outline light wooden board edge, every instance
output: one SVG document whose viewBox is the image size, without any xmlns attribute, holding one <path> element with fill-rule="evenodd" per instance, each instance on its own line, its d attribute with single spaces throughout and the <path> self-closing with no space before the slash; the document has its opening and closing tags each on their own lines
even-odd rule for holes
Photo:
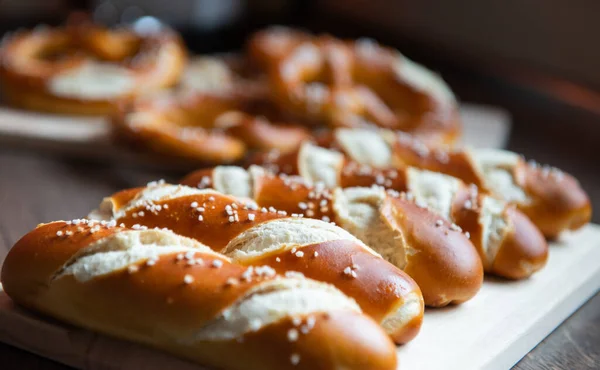
<svg viewBox="0 0 600 370">
<path fill-rule="evenodd" d="M 550 334 L 555 329 L 589 299 L 600 290 L 600 268 L 597 264 L 599 260 L 584 254 L 579 260 L 578 271 L 585 272 L 580 275 L 565 276 L 566 285 L 559 288 L 571 290 L 571 293 L 562 299 L 557 300 L 543 315 L 539 315 L 537 322 L 533 323 L 510 345 L 504 349 L 502 353 L 498 353 L 490 359 L 482 368 L 492 370 L 501 370 L 511 368 Z M 595 227 L 597 238 L 594 242 L 600 250 L 600 227 Z"/>
</svg>

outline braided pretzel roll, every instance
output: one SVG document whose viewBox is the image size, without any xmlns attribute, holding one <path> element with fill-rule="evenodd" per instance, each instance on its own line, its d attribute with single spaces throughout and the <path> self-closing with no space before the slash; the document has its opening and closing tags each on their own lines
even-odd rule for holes
<svg viewBox="0 0 600 370">
<path fill-rule="evenodd" d="M 589 198 L 576 179 L 558 169 L 547 166 L 542 166 L 532 161 L 526 162 L 516 153 L 495 149 L 447 149 L 432 147 L 409 135 L 382 130 L 376 131 L 339 129 L 333 135 L 333 140 L 330 145 L 336 147 L 356 162 L 383 168 L 393 167 L 398 168 L 409 166 L 446 174 L 462 180 L 468 184 L 474 184 L 486 193 L 515 205 L 549 238 L 555 238 L 565 229 L 575 230 L 586 224 L 591 219 L 591 206 Z"/>
<path fill-rule="evenodd" d="M 16 34 L 6 39 L 0 47 L 0 81 L 4 98 L 11 104 L 24 108 L 54 113 L 93 115 L 104 115 L 114 112 L 117 100 L 130 98 L 173 85 L 178 81 L 185 64 L 186 52 L 178 35 L 167 29 L 151 32 L 134 28 L 126 28 L 111 30 L 89 23 L 77 23 L 61 28 L 40 28 Z"/>
<path fill-rule="evenodd" d="M 483 272 L 481 262 L 473 246 L 466 237 L 454 229 L 445 219 L 440 227 L 436 226 L 436 215 L 393 193 L 387 193 L 380 187 L 363 188 L 329 189 L 319 184 L 312 186 L 302 178 L 282 175 L 276 176 L 261 167 L 253 166 L 247 171 L 240 167 L 218 166 L 213 169 L 199 170 L 182 179 L 182 184 L 204 188 L 211 188 L 224 193 L 254 200 L 261 207 L 271 207 L 298 216 L 333 221 L 373 248 L 389 262 L 408 273 L 417 283 L 422 290 L 426 306 L 434 306 L 461 303 L 471 298 L 478 292 L 483 280 Z"/>
<path fill-rule="evenodd" d="M 293 31 L 277 28 L 272 31 L 262 31 L 249 41 L 249 55 L 258 60 L 257 64 L 265 66 L 265 61 L 271 59 L 270 70 L 274 96 L 281 104 L 297 115 L 334 126 L 375 126 L 410 132 L 429 141 L 437 143 L 453 143 L 460 132 L 460 127 L 456 101 L 451 91 L 440 77 L 408 59 L 395 50 L 383 47 L 370 40 L 360 40 L 352 42 L 341 41 L 328 36 L 313 36 Z"/>
<path fill-rule="evenodd" d="M 314 279 L 332 284 L 357 301 L 365 313 L 377 320 L 397 343 L 404 343 L 412 339 L 420 329 L 423 312 L 423 297 L 416 283 L 403 272 L 384 260 L 375 252 L 344 230 L 323 221 L 286 217 L 286 212 L 258 208 L 253 202 L 245 203 L 234 197 L 225 195 L 212 190 L 201 190 L 189 187 L 160 184 L 151 184 L 147 187 L 125 190 L 105 199 L 98 210 L 89 215 L 93 219 L 112 220 L 130 226 L 166 227 L 181 235 L 193 238 L 231 258 L 236 263 L 249 266 L 269 265 L 280 273 L 295 271 Z"/>
<path fill-rule="evenodd" d="M 374 184 L 399 192 L 408 192 L 407 196 L 421 206 L 427 207 L 442 218 L 433 222 L 442 227 L 445 219 L 457 224 L 451 228 L 464 231 L 470 238 L 481 258 L 485 272 L 504 277 L 515 279 L 525 278 L 542 268 L 547 260 L 548 250 L 547 243 L 538 229 L 527 216 L 508 203 L 483 194 L 479 194 L 476 186 L 468 186 L 458 179 L 442 174 L 410 167 L 390 168 L 375 168 L 365 164 L 360 164 L 337 151 L 323 148 L 307 142 L 297 152 L 280 155 L 274 152 L 260 157 L 255 157 L 254 162 L 263 164 L 272 171 L 299 175 L 311 183 L 322 182 L 329 187 L 368 187 Z M 380 147 L 369 144 L 369 151 L 358 151 L 362 146 L 354 146 L 358 153 L 377 153 Z M 383 165 L 373 159 L 379 156 L 370 155 L 371 163 L 379 167 Z M 371 142 L 369 136 L 362 136 L 365 142 Z"/>
<path fill-rule="evenodd" d="M 252 270 L 231 262 L 228 258 L 193 240 L 166 231 L 141 228 L 137 230 L 115 227 L 115 223 L 97 223 L 86 219 L 40 225 L 22 238 L 9 252 L 2 269 L 2 280 L 5 291 L 16 303 L 75 325 L 120 338 L 144 344 L 218 369 L 396 369 L 396 354 L 393 344 L 371 319 L 361 314 L 356 303 L 332 286 L 300 277 L 286 278 L 277 276 L 271 268 L 265 266 Z"/>
</svg>

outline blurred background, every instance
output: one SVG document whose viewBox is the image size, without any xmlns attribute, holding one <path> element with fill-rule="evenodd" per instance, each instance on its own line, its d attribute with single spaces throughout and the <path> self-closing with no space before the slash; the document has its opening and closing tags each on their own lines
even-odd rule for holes
<svg viewBox="0 0 600 370">
<path fill-rule="evenodd" d="M 109 25 L 133 21 L 143 17 L 156 17 L 180 31 L 189 47 L 199 53 L 235 50 L 241 48 L 245 39 L 252 31 L 271 24 L 292 25 L 345 37 L 372 37 L 383 43 L 399 48 L 405 55 L 440 73 L 451 86 L 461 101 L 501 107 L 510 113 L 512 124 L 508 148 L 523 153 L 527 157 L 566 169 L 580 179 L 585 189 L 590 192 L 596 207 L 600 207 L 600 171 L 598 143 L 600 134 L 600 50 L 597 46 L 600 33 L 600 2 L 595 0 L 560 1 L 556 0 L 505 1 L 485 2 L 473 0 L 444 1 L 440 0 L 405 1 L 400 0 L 91 0 L 0 0 L 0 33 L 41 23 L 60 24 L 72 10 L 88 10 L 97 21 Z"/>
</svg>

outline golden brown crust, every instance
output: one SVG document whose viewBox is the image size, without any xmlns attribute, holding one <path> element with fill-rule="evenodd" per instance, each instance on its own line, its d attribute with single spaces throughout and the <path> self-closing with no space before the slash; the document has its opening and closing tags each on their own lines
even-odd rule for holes
<svg viewBox="0 0 600 370">
<path fill-rule="evenodd" d="M 261 176 L 255 176 L 253 179 L 253 198 L 259 206 L 268 207 L 273 207 L 276 209 L 285 211 L 289 214 L 301 214 L 307 217 L 329 221 L 334 221 L 336 217 L 331 203 L 333 198 L 331 190 L 326 188 L 315 191 L 315 187 L 293 178 L 289 178 L 282 176 L 274 176 L 268 172 Z"/>
<path fill-rule="evenodd" d="M 87 24 L 69 25 L 63 28 L 53 28 L 39 29 L 23 32 L 9 39 L 0 47 L 0 79 L 4 96 L 10 104 L 28 109 L 54 113 L 85 115 L 105 115 L 115 113 L 118 99 L 130 99 L 139 94 L 171 86 L 177 82 L 183 70 L 186 58 L 186 51 L 178 35 L 169 30 L 149 35 L 140 35 L 131 30 L 109 30 L 89 23 Z M 49 87 L 50 79 L 81 65 L 91 58 L 125 68 L 131 73 L 134 79 L 134 87 L 116 98 L 94 98 L 82 96 L 65 96 L 55 94 Z"/>
<path fill-rule="evenodd" d="M 91 233 L 86 225 L 68 225 L 63 222 L 55 222 L 41 225 L 21 238 L 10 251 L 3 264 L 1 280 L 3 284 L 3 289 L 12 297 L 21 297 L 21 301 L 28 301 L 37 294 L 39 290 L 44 289 L 49 276 L 59 269 L 65 262 L 81 248 L 114 233 L 119 231 L 119 229 L 100 228 L 97 232 Z M 72 236 L 66 238 L 66 231 L 73 232 Z M 27 267 L 35 263 L 36 268 Z M 77 231 L 81 227 L 85 232 Z M 57 231 L 63 235 L 58 236 Z"/>
<path fill-rule="evenodd" d="M 520 186 L 530 195 L 531 201 L 527 204 L 518 204 L 519 209 L 525 213 L 543 233 L 547 238 L 556 238 L 564 230 L 575 230 L 581 228 L 591 220 L 592 209 L 589 197 L 574 177 L 561 171 L 553 170 L 536 165 L 532 165 L 521 161 L 515 169 L 515 178 Z"/>
<path fill-rule="evenodd" d="M 549 250 L 546 241 L 541 233 L 535 226 L 527 216 L 512 207 L 506 207 L 505 212 L 509 225 L 509 229 L 501 245 L 490 269 L 490 272 L 507 278 L 516 279 L 522 279 L 528 277 L 545 266 L 548 256 Z"/>
<path fill-rule="evenodd" d="M 525 162 L 521 157 L 513 168 L 509 170 L 517 186 L 521 188 L 528 199 L 524 201 L 514 201 L 510 199 L 521 211 L 527 215 L 547 238 L 556 238 L 563 230 L 577 230 L 589 222 L 591 218 L 591 204 L 588 196 L 576 179 L 572 176 L 557 169 L 546 166 L 541 166 L 534 162 Z M 424 143 L 409 135 L 403 134 L 397 134 L 391 145 L 394 165 L 401 168 L 409 166 L 446 174 L 460 179 L 467 184 L 474 184 L 487 193 L 503 198 L 503 194 L 494 194 L 482 173 L 477 167 L 475 154 L 465 150 L 450 150 Z M 330 138 L 326 143 L 331 145 L 332 141 Z"/>
<path fill-rule="evenodd" d="M 425 300 L 429 306 L 442 306 L 461 303 L 471 299 L 479 290 L 483 281 L 483 269 L 481 261 L 476 251 L 465 235 L 458 231 L 452 230 L 450 222 L 443 220 L 438 227 L 440 218 L 435 214 L 417 206 L 412 202 L 399 198 L 387 198 L 383 208 L 382 213 L 388 222 L 394 225 L 396 229 L 401 230 L 401 234 L 409 248 L 418 253 L 407 253 L 407 263 L 404 271 L 416 280 L 423 291 Z"/>
<path fill-rule="evenodd" d="M 236 236 L 242 232 L 262 222 L 273 219 L 286 217 L 283 214 L 271 211 L 263 212 L 248 209 L 244 203 L 234 197 L 212 192 L 203 194 L 190 195 L 159 201 L 154 201 L 153 205 L 160 206 L 164 209 L 158 212 L 148 211 L 146 205 L 139 205 L 128 210 L 124 216 L 115 219 L 117 223 L 130 227 L 136 224 L 151 227 L 166 228 L 179 234 L 199 241 L 216 251 L 220 251 Z M 233 216 L 226 212 L 226 206 L 234 206 L 239 220 L 232 219 Z M 117 192 L 117 200 L 112 204 L 120 204 L 120 197 Z M 253 214 L 254 218 L 250 220 L 248 214 Z M 120 210 L 116 206 L 115 211 Z M 167 205 L 167 210 L 163 207 Z"/>
<path fill-rule="evenodd" d="M 540 231 L 527 216 L 513 206 L 507 205 L 502 212 L 502 216 L 506 223 L 507 231 L 503 232 L 497 253 L 492 259 L 488 256 L 483 244 L 483 227 L 481 220 L 482 205 L 485 195 L 478 194 L 477 189 L 473 188 L 462 187 L 455 196 L 451 212 L 452 220 L 464 231 L 469 233 L 470 238 L 478 252 L 483 263 L 484 269 L 487 273 L 511 279 L 521 279 L 529 277 L 544 266 L 547 260 L 549 250 L 548 245 Z"/>
<path fill-rule="evenodd" d="M 234 342 L 200 344 L 203 350 L 190 355 L 196 357 L 206 356 L 213 359 L 213 363 L 218 364 L 226 369 L 238 370 L 263 370 L 304 369 L 308 370 L 353 369 L 391 370 L 397 368 L 396 349 L 388 338 L 381 330 L 377 330 L 376 324 L 366 316 L 349 312 L 341 312 L 335 315 L 316 315 L 314 328 L 291 344 L 286 335 L 290 329 L 301 329 L 289 320 L 283 320 L 260 331 L 245 335 L 242 343 Z M 294 353 L 298 355 L 299 362 L 294 366 L 291 362 L 291 357 Z"/>
<path fill-rule="evenodd" d="M 400 133 L 397 133 L 397 139 L 391 143 L 392 154 L 394 166 L 402 168 L 410 166 L 435 172 L 440 172 L 460 179 L 467 184 L 473 184 L 479 187 L 484 186 L 478 173 L 475 169 L 468 154 L 463 151 L 451 151 L 440 147 L 432 148 L 422 145 L 416 145 L 415 137 Z"/>
<path fill-rule="evenodd" d="M 421 296 L 420 289 L 412 279 L 396 267 L 367 251 L 361 246 L 352 241 L 339 240 L 300 247 L 296 250 L 303 252 L 303 257 L 298 257 L 289 251 L 277 252 L 248 261 L 252 265 L 270 265 L 279 273 L 290 271 L 299 272 L 312 279 L 332 284 L 349 296 L 355 299 L 364 312 L 378 322 L 383 321 L 387 316 L 398 308 L 407 303 L 407 298 L 411 295 Z M 409 324 L 390 334 L 394 341 L 399 344 L 403 344 L 413 339 L 419 332 L 422 322 L 424 307 L 421 299 L 419 314 L 413 316 Z M 349 267 L 357 273 L 357 278 L 343 272 Z"/>
</svg>

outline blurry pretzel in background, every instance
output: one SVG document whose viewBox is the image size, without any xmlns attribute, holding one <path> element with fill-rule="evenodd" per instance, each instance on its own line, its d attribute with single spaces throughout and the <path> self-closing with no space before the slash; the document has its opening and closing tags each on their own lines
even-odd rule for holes
<svg viewBox="0 0 600 370">
<path fill-rule="evenodd" d="M 439 144 L 452 144 L 461 133 L 456 101 L 452 93 L 443 80 L 432 72 L 406 58 L 396 50 L 384 47 L 371 40 L 344 41 L 328 36 L 316 36 L 280 27 L 260 31 L 252 37 L 248 44 L 248 53 L 253 62 L 268 70 L 275 100 L 296 115 L 317 123 L 323 123 L 335 127 L 354 127 L 375 126 L 409 132 L 429 142 Z"/>
<path fill-rule="evenodd" d="M 242 60 L 233 58 L 204 57 L 194 59 L 189 65 L 177 90 L 125 103 L 113 119 L 117 135 L 129 141 L 141 144 L 163 154 L 194 160 L 205 163 L 230 163 L 242 159 L 249 150 L 267 151 L 273 149 L 285 152 L 297 149 L 302 142 L 310 137 L 308 129 L 304 127 L 280 122 L 284 120 L 281 111 L 270 102 L 264 82 L 253 75 L 246 77 Z"/>
<path fill-rule="evenodd" d="M 0 81 L 4 98 L 13 105 L 28 109 L 56 113 L 91 115 L 104 115 L 113 112 L 119 99 L 129 99 L 141 94 L 169 87 L 177 83 L 185 65 L 186 51 L 178 35 L 168 29 L 149 29 L 137 26 L 129 28 L 108 29 L 90 22 L 76 13 L 63 28 L 40 28 L 18 33 L 6 38 L 0 47 Z"/>
</svg>

